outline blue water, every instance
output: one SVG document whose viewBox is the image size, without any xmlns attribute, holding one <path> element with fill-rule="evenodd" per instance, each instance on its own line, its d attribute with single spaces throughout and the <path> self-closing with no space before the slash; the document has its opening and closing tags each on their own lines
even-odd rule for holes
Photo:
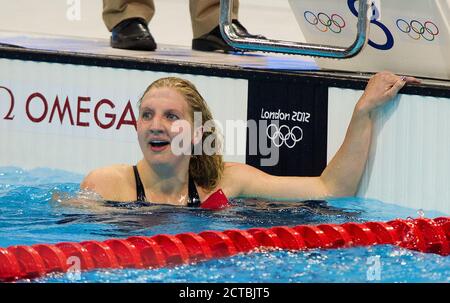
<svg viewBox="0 0 450 303">
<path fill-rule="evenodd" d="M 0 167 L 0 247 L 15 245 L 30 245 L 38 243 L 54 243 L 66 241 L 103 240 L 111 238 L 124 238 L 135 235 L 175 234 L 185 232 L 200 232 L 206 230 L 246 229 L 253 227 L 265 227 L 287 225 L 376 221 L 385 221 L 397 218 L 418 217 L 418 210 L 401 207 L 375 200 L 351 198 L 330 200 L 325 202 L 287 203 L 247 200 L 233 200 L 234 207 L 218 212 L 177 207 L 159 206 L 142 209 L 103 209 L 97 212 L 89 208 L 64 206 L 52 199 L 54 193 L 66 193 L 70 196 L 76 196 L 83 176 L 63 171 L 44 169 L 27 171 L 14 167 Z M 380 246 L 327 250 L 315 250 L 299 252 L 283 251 L 250 253 L 191 265 L 153 270 L 100 270 L 84 272 L 80 275 L 56 274 L 33 280 L 32 282 L 450 282 L 450 257 L 415 252 L 392 246 Z M 445 215 L 441 213 L 427 211 L 424 216 L 432 218 Z"/>
</svg>

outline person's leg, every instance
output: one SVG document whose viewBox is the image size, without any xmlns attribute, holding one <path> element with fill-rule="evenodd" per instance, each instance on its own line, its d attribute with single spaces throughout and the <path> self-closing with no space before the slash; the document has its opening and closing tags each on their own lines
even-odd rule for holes
<svg viewBox="0 0 450 303">
<path fill-rule="evenodd" d="M 103 0 L 103 20 L 108 29 L 112 33 L 111 38 L 111 46 L 115 48 L 135 50 L 147 50 L 152 51 L 156 49 L 156 44 L 147 26 L 154 14 L 155 9 L 153 0 Z"/>
<path fill-rule="evenodd" d="M 191 20 L 193 32 L 193 39 L 198 38 L 210 32 L 219 25 L 220 5 L 220 0 L 190 0 L 190 8 Z M 234 0 L 233 3 L 232 15 L 232 19 L 238 19 L 239 0 Z"/>
<path fill-rule="evenodd" d="M 224 40 L 221 34 L 219 25 L 220 15 L 220 0 L 190 0 L 190 9 L 193 32 L 192 49 L 203 51 L 213 51 L 220 50 L 225 52 L 236 51 L 236 50 L 227 44 Z M 264 39 L 266 37 L 259 35 L 251 35 L 238 20 L 239 0 L 233 0 L 232 15 L 231 17 L 233 29 L 235 30 L 236 34 L 242 37 Z"/>
<path fill-rule="evenodd" d="M 103 0 L 103 12 L 102 14 L 104 23 L 110 32 L 118 24 L 123 21 L 127 19 L 134 18 L 139 18 L 143 19 L 148 23 L 154 15 L 155 8 L 153 0 Z"/>
</svg>

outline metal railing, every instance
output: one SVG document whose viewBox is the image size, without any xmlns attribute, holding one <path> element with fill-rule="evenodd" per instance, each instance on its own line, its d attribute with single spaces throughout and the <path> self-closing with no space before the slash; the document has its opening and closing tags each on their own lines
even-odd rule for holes
<svg viewBox="0 0 450 303">
<path fill-rule="evenodd" d="M 233 0 L 220 0 L 220 29 L 223 37 L 229 45 L 239 50 L 250 51 L 258 51 L 293 54 L 340 59 L 349 58 L 355 56 L 361 51 L 366 44 L 368 39 L 370 21 L 368 17 L 368 9 L 370 8 L 371 0 L 359 0 L 359 10 L 357 26 L 357 35 L 355 41 L 348 48 L 336 46 L 277 40 L 244 37 L 238 35 L 232 25 L 231 15 Z"/>
</svg>

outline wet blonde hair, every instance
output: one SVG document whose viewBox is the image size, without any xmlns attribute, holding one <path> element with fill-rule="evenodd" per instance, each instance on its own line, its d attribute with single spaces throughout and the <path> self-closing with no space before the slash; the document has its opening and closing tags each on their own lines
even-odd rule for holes
<svg viewBox="0 0 450 303">
<path fill-rule="evenodd" d="M 221 150 L 221 136 L 207 104 L 194 85 L 190 81 L 175 77 L 167 77 L 156 80 L 148 86 L 138 103 L 140 109 L 143 97 L 153 88 L 173 88 L 183 96 L 189 105 L 192 121 L 194 121 L 194 112 L 201 112 L 202 116 L 202 124 L 204 125 L 207 120 L 212 126 L 207 130 L 203 130 L 202 140 L 197 144 L 202 144 L 209 137 L 211 141 L 211 147 L 217 151 Z M 207 190 L 214 190 L 223 174 L 224 166 L 222 155 L 218 152 L 211 155 L 204 154 L 191 156 L 189 166 L 189 172 L 196 184 Z"/>
</svg>

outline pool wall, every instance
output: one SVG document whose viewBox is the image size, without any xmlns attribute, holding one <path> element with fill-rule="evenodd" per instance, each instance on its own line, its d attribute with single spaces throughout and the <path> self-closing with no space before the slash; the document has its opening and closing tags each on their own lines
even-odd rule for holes
<svg viewBox="0 0 450 303">
<path fill-rule="evenodd" d="M 155 79 L 167 76 L 180 76 L 192 81 L 210 104 L 213 114 L 225 127 L 225 144 L 231 142 L 231 148 L 225 151 L 225 159 L 229 161 L 246 162 L 273 174 L 308 176 L 319 175 L 342 141 L 353 107 L 366 83 L 367 75 L 361 75 L 320 72 L 301 72 L 226 68 L 222 66 L 178 64 L 163 62 L 142 63 L 130 62 L 122 58 L 90 58 L 73 54 L 41 54 L 34 52 L 8 50 L 0 53 L 0 95 L 0 166 L 17 166 L 23 168 L 47 167 L 85 173 L 97 167 L 118 163 L 134 163 L 140 159 L 134 124 L 137 114 L 136 104 L 146 87 Z M 449 135 L 450 91 L 447 85 L 424 84 L 404 89 L 400 97 L 380 112 L 377 119 L 374 136 L 376 140 L 359 191 L 359 195 L 413 208 L 450 213 L 450 191 L 445 183 L 450 177 Z M 262 140 L 270 143 L 266 129 L 278 118 L 278 128 L 295 132 L 297 141 L 283 143 L 279 148 L 268 150 L 260 148 Z M 228 121 L 263 121 L 258 127 L 258 138 L 249 131 L 226 130 Z"/>
<path fill-rule="evenodd" d="M 450 141 L 445 138 L 450 138 L 450 124 L 448 118 L 450 114 L 450 103 L 448 98 L 400 94 L 394 101 L 377 112 L 370 155 L 359 189 L 358 196 L 378 199 L 384 201 L 392 201 L 400 205 L 418 209 L 439 210 L 446 213 L 450 213 L 450 190 L 448 183 L 450 176 Z M 346 127 L 350 121 L 352 110 L 362 91 L 358 90 L 335 88 L 329 88 L 328 125 L 328 139 L 328 148 L 327 159 L 330 160 L 344 139 Z"/>
<path fill-rule="evenodd" d="M 137 103 L 147 86 L 158 78 L 170 76 L 179 76 L 194 82 L 207 101 L 215 118 L 225 124 L 226 119 L 234 119 L 246 121 L 247 80 L 171 73 L 107 68 L 0 59 L 0 91 L 1 105 L 0 109 L 1 147 L 1 166 L 12 165 L 28 169 L 36 167 L 47 167 L 67 170 L 80 173 L 85 173 L 97 167 L 109 165 L 113 163 L 134 163 L 140 159 L 141 153 L 137 141 L 135 122 L 138 115 Z M 245 131 L 239 139 L 243 148 L 240 154 L 227 154 L 228 161 L 245 162 Z"/>
</svg>

